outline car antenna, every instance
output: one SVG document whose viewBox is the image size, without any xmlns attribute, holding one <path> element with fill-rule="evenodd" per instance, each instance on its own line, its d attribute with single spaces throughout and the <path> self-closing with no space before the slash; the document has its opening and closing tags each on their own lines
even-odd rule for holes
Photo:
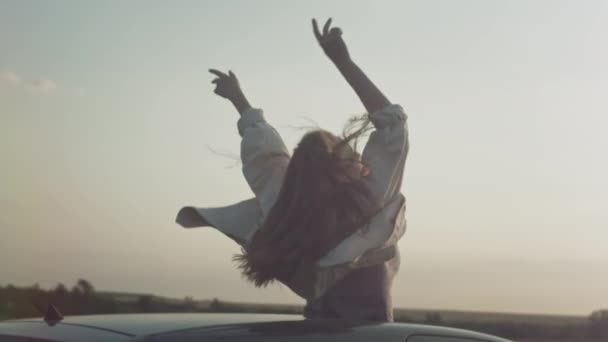
<svg viewBox="0 0 608 342">
<path fill-rule="evenodd" d="M 57 308 L 51 304 L 49 304 L 45 315 L 44 320 L 49 326 L 53 326 L 62 320 L 63 320 L 63 316 Z"/>
</svg>

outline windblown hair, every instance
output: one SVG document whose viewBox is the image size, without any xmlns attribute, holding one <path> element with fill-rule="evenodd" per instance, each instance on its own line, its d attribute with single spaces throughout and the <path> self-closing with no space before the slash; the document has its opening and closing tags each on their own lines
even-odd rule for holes
<svg viewBox="0 0 608 342">
<path fill-rule="evenodd" d="M 287 170 L 278 198 L 265 220 L 248 245 L 243 248 L 243 253 L 234 257 L 245 277 L 259 287 L 267 285 L 275 280 L 289 281 L 302 263 L 314 263 L 345 239 L 366 224 L 377 210 L 377 208 L 363 179 L 352 172 L 352 162 L 358 162 L 357 143 L 371 128 L 368 115 L 350 118 L 340 138 L 326 131 L 318 129 L 305 134 L 295 149 Z"/>
</svg>

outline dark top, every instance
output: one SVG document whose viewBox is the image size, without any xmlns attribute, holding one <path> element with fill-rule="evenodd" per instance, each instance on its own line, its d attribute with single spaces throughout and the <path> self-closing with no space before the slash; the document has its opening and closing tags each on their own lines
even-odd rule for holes
<svg viewBox="0 0 608 342">
<path fill-rule="evenodd" d="M 399 266 L 399 254 L 392 259 L 380 264 L 354 270 L 334 285 L 319 298 L 313 301 L 307 301 L 304 312 L 304 316 L 311 319 L 320 318 L 335 318 L 359 320 L 382 321 L 388 322 L 393 321 L 392 303 L 390 292 L 394 276 Z M 389 272 L 389 268 L 395 270 Z"/>
</svg>

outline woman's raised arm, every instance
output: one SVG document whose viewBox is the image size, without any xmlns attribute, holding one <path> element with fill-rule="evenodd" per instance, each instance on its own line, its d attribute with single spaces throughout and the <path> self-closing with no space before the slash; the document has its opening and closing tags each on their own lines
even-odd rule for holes
<svg viewBox="0 0 608 342">
<path fill-rule="evenodd" d="M 387 98 L 367 76 L 352 59 L 349 53 L 345 42 L 342 37 L 342 32 L 340 28 L 336 27 L 331 28 L 331 17 L 325 24 L 321 33 L 315 19 L 312 19 L 313 31 L 317 40 L 325 53 L 336 66 L 340 72 L 356 93 L 369 113 L 375 112 L 391 104 Z"/>
<path fill-rule="evenodd" d="M 405 161 L 409 150 L 408 134 L 406 121 L 407 117 L 401 106 L 392 104 L 386 97 L 357 65 L 352 59 L 344 42 L 341 29 L 336 27 L 331 28 L 331 18 L 326 22 L 321 33 L 315 19 L 312 22 L 314 35 L 325 53 L 338 69 L 356 93 L 368 112 L 370 120 L 376 129 L 371 135 L 362 154 L 362 162 L 370 169 L 366 180 L 373 195 L 381 206 L 394 199 L 400 193 L 402 182 Z"/>
<path fill-rule="evenodd" d="M 227 74 L 211 68 L 211 73 L 218 77 L 211 82 L 217 85 L 214 93 L 231 101 L 241 116 L 238 121 L 238 131 L 242 138 L 241 143 L 241 157 L 243 174 L 251 189 L 255 195 L 263 215 L 267 215 L 277 199 L 290 158 L 289 152 L 278 132 L 266 121 L 262 110 L 252 107 L 246 98 L 235 75 L 231 70 Z"/>
</svg>

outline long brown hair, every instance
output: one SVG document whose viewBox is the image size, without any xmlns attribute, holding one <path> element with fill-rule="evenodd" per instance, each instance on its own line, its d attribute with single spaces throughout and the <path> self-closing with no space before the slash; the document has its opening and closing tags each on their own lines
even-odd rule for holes
<svg viewBox="0 0 608 342">
<path fill-rule="evenodd" d="M 369 118 L 366 116 L 354 117 L 348 122 L 341 138 L 324 130 L 318 129 L 305 134 L 295 149 L 287 170 L 279 195 L 264 222 L 240 255 L 235 256 L 243 275 L 257 286 L 265 286 L 275 280 L 288 281 L 302 262 L 313 263 L 325 255 L 342 241 L 367 223 L 376 209 L 364 180 L 352 172 L 352 162 L 359 162 L 356 147 L 358 141 L 370 128 Z"/>
</svg>

